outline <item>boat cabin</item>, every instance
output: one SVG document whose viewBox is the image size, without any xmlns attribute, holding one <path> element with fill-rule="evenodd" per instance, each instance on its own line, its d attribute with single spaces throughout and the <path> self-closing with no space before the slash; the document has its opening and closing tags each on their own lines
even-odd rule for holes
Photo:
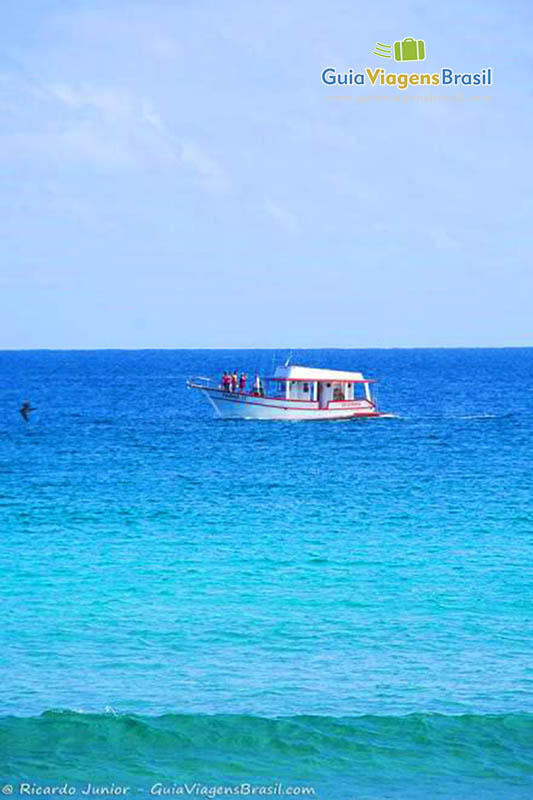
<svg viewBox="0 0 533 800">
<path fill-rule="evenodd" d="M 369 385 L 372 381 L 365 379 L 361 373 L 294 366 L 283 366 L 276 369 L 274 375 L 267 379 L 267 396 L 292 401 L 307 401 L 318 403 L 319 408 L 327 408 L 329 403 L 365 400 L 372 403 Z"/>
</svg>

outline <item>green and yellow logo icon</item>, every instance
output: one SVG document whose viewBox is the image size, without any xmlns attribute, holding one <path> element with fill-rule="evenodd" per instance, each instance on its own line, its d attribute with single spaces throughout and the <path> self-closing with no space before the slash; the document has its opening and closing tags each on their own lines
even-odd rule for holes
<svg viewBox="0 0 533 800">
<path fill-rule="evenodd" d="M 425 60 L 425 40 L 416 40 L 412 38 L 406 38 L 402 40 L 394 42 L 393 47 L 382 43 L 377 43 L 375 48 L 372 54 L 385 58 L 391 58 L 394 53 L 394 61 L 421 61 Z"/>
<path fill-rule="evenodd" d="M 392 58 L 392 47 L 378 42 L 373 53 L 375 55 L 386 58 Z"/>
</svg>

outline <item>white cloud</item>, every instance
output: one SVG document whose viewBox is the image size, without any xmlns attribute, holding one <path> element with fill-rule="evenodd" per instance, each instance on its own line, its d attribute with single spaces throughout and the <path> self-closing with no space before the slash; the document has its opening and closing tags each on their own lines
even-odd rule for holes
<svg viewBox="0 0 533 800">
<path fill-rule="evenodd" d="M 141 114 L 143 119 L 146 123 L 162 133 L 167 133 L 166 128 L 160 117 L 147 100 L 143 100 L 141 104 Z"/>
<path fill-rule="evenodd" d="M 283 231 L 293 233 L 297 230 L 297 221 L 295 216 L 289 211 L 283 208 L 269 199 L 268 199 L 263 202 L 263 207 L 266 212 Z"/>
<path fill-rule="evenodd" d="M 136 115 L 139 110 L 140 104 L 129 92 L 111 87 L 97 87 L 86 83 L 77 87 L 72 85 L 60 84 L 51 85 L 44 88 L 44 93 L 71 109 L 90 109 L 100 113 L 108 119 L 126 119 Z"/>
<path fill-rule="evenodd" d="M 131 168 L 148 165 L 184 166 L 192 169 L 206 190 L 218 192 L 227 190 L 229 182 L 224 169 L 201 147 L 193 141 L 183 141 L 170 130 L 148 98 L 137 96 L 129 90 L 111 86 L 103 87 L 88 83 L 79 84 L 55 83 L 40 87 L 32 86 L 29 91 L 39 105 L 33 109 L 33 124 L 28 125 L 26 119 L 22 130 L 16 131 L 11 125 L 11 132 L 0 135 L 0 158 L 11 159 L 33 157 L 53 161 L 81 161 L 110 168 Z"/>
<path fill-rule="evenodd" d="M 187 142 L 182 145 L 181 158 L 184 164 L 193 167 L 200 176 L 205 186 L 210 189 L 217 191 L 228 189 L 228 181 L 224 172 L 218 163 L 201 149 L 198 145 L 192 142 Z"/>
<path fill-rule="evenodd" d="M 224 191 L 229 185 L 222 167 L 197 144 L 191 141 L 180 142 L 167 127 L 148 99 L 137 98 L 127 91 L 111 88 L 94 87 L 88 83 L 78 87 L 59 85 L 48 87 L 48 93 L 65 106 L 75 109 L 90 109 L 97 115 L 91 130 L 89 125 L 76 126 L 63 134 L 69 151 L 74 152 L 78 143 L 78 152 L 110 163 L 116 156 L 117 164 L 132 163 L 136 161 L 147 161 L 180 163 L 193 168 L 207 190 Z M 95 122 L 100 121 L 103 128 L 100 132 Z"/>
</svg>

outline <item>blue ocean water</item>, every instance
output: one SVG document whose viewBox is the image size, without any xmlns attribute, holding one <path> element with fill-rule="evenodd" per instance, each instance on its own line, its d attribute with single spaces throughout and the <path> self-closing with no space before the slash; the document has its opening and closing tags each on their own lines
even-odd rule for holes
<svg viewBox="0 0 533 800">
<path fill-rule="evenodd" d="M 270 351 L 0 352 L 0 590 L 3 618 L 0 628 L 0 780 L 43 785 L 123 782 L 137 797 L 150 796 L 151 785 L 199 787 L 288 784 L 310 787 L 318 798 L 521 798 L 533 796 L 532 524 L 533 349 L 497 350 L 343 350 L 297 351 L 294 363 L 358 370 L 379 380 L 379 407 L 396 415 L 395 419 L 295 423 L 216 420 L 204 400 L 184 386 L 187 375 L 219 375 L 223 369 L 270 372 L 275 355 Z M 25 398 L 38 408 L 26 425 L 17 411 Z"/>
</svg>

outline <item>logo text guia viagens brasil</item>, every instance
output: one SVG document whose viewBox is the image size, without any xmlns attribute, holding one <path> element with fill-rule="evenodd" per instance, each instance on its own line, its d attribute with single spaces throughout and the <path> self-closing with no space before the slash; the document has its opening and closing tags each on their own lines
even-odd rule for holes
<svg viewBox="0 0 533 800">
<path fill-rule="evenodd" d="M 404 90 L 411 86 L 487 86 L 492 85 L 492 68 L 488 67 L 477 72 L 460 73 L 450 68 L 443 68 L 438 72 L 416 72 L 406 73 L 388 72 L 383 68 L 379 67 L 375 68 L 366 67 L 361 73 L 350 68 L 347 72 L 338 72 L 335 68 L 327 67 L 322 72 L 322 82 L 327 85 L 343 85 L 362 86 L 368 83 L 372 86 L 394 86 L 400 90 Z M 417 40 L 409 37 L 395 42 L 393 46 L 377 43 L 373 54 L 382 58 L 394 58 L 398 62 L 405 62 L 424 61 L 426 57 L 426 48 L 424 40 Z"/>
</svg>

